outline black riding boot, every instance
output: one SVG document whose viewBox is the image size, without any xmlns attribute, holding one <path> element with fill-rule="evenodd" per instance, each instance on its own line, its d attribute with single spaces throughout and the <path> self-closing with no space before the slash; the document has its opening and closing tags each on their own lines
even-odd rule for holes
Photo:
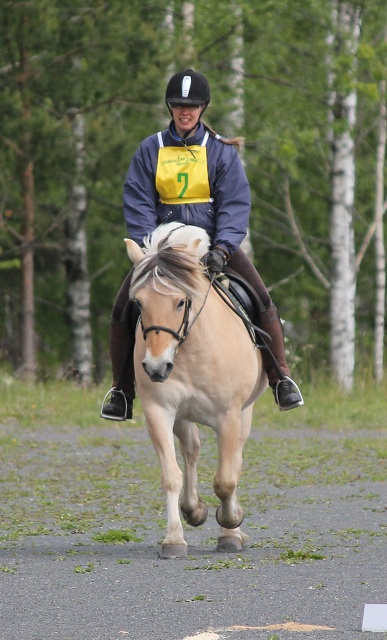
<svg viewBox="0 0 387 640">
<path fill-rule="evenodd" d="M 133 405 L 133 401 L 135 397 L 133 352 L 135 339 L 134 329 L 128 322 L 117 322 L 113 320 L 111 324 L 110 335 L 110 353 L 112 365 L 113 382 L 112 388 L 105 397 L 101 411 L 101 417 L 106 419 L 115 420 L 123 420 L 132 418 Z"/>
</svg>

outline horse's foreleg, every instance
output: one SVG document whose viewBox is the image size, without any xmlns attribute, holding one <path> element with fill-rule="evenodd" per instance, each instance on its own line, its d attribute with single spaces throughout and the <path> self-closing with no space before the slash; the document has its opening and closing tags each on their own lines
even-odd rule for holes
<svg viewBox="0 0 387 640">
<path fill-rule="evenodd" d="M 184 478 L 183 491 L 180 498 L 180 508 L 187 523 L 193 526 L 199 526 L 205 522 L 207 517 L 208 511 L 207 507 L 198 494 L 197 485 L 197 463 L 200 452 L 200 446 L 199 431 L 195 423 L 182 420 L 177 420 L 174 427 L 174 431 L 179 440 L 180 448 L 184 462 Z"/>
<path fill-rule="evenodd" d="M 167 526 L 166 535 L 162 543 L 161 558 L 183 557 L 187 557 L 187 544 L 184 538 L 182 525 L 179 512 L 179 497 L 183 484 L 183 475 L 177 463 L 174 443 L 173 430 L 173 419 L 165 420 L 165 416 L 158 414 L 153 415 L 148 411 L 146 416 L 148 431 L 154 447 L 159 459 L 161 468 L 161 483 L 166 496 L 167 512 Z"/>
<path fill-rule="evenodd" d="M 216 514 L 217 520 L 221 527 L 228 529 L 238 529 L 243 520 L 243 511 L 237 500 L 237 487 L 242 467 L 242 454 L 243 448 L 250 431 L 252 408 L 248 407 L 241 414 L 226 415 L 217 431 L 218 449 L 218 466 L 214 481 L 214 490 L 221 503 Z"/>
</svg>

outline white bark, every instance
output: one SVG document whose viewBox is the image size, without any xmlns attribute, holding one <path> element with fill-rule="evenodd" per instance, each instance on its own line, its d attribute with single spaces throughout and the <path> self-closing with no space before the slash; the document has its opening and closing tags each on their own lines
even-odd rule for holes
<svg viewBox="0 0 387 640">
<path fill-rule="evenodd" d="M 384 342 L 385 308 L 386 269 L 385 260 L 386 258 L 385 251 L 383 225 L 383 216 L 385 211 L 384 192 L 384 163 L 386 147 L 386 81 L 382 81 L 380 87 L 381 96 L 379 118 L 379 130 L 377 150 L 376 171 L 375 208 L 375 249 L 376 283 L 375 322 L 374 363 L 374 377 L 379 383 L 383 378 L 384 368 L 383 364 L 384 360 Z"/>
<path fill-rule="evenodd" d="M 194 17 L 194 3 L 191 1 L 184 1 L 182 7 L 183 26 L 185 37 L 185 49 L 183 61 L 183 65 L 190 67 L 193 63 L 194 54 L 193 43 Z"/>
<path fill-rule="evenodd" d="M 84 163 L 85 159 L 84 138 L 84 119 L 82 114 L 70 112 L 76 156 L 76 173 L 72 190 L 69 208 L 65 223 L 66 249 L 65 261 L 67 278 L 68 313 L 72 337 L 72 358 L 75 372 L 81 382 L 87 384 L 92 380 L 92 338 L 90 320 L 90 284 L 87 263 L 86 211 L 87 207 L 86 190 L 84 183 Z"/>
<path fill-rule="evenodd" d="M 170 1 L 166 9 L 165 17 L 163 23 L 163 29 L 165 36 L 166 42 L 168 47 L 172 49 L 173 47 L 175 33 L 174 16 L 174 12 L 175 8 L 173 0 Z M 169 64 L 166 70 L 165 83 L 165 87 L 166 87 L 170 79 L 175 72 L 175 69 L 173 63 Z M 160 126 L 163 128 L 168 128 L 171 118 L 169 114 L 166 109 L 165 114 L 162 116 Z"/>
<path fill-rule="evenodd" d="M 243 51 L 244 47 L 243 32 L 243 10 L 235 0 L 231 0 L 231 11 L 235 19 L 236 28 L 231 40 L 232 45 L 230 72 L 228 79 L 228 84 L 230 88 L 231 97 L 227 102 L 227 112 L 224 117 L 222 123 L 224 129 L 224 133 L 228 136 L 238 135 L 244 126 L 245 112 L 244 79 L 245 64 Z"/>
<path fill-rule="evenodd" d="M 353 211 L 355 191 L 355 165 L 353 131 L 356 120 L 357 96 L 355 88 L 346 92 L 331 92 L 331 141 L 332 147 L 331 170 L 331 198 L 332 202 L 330 224 L 331 261 L 330 336 L 331 365 L 339 385 L 346 390 L 352 390 L 355 362 L 355 313 L 356 269 L 353 218 Z M 332 1 L 334 34 L 331 40 L 333 50 L 352 57 L 352 77 L 356 70 L 356 55 L 360 32 L 360 18 L 358 9 L 346 2 Z M 330 84 L 336 80 L 331 68 L 328 77 Z"/>
<path fill-rule="evenodd" d="M 223 119 L 222 125 L 226 136 L 232 137 L 239 134 L 243 129 L 245 118 L 244 72 L 245 72 L 243 24 L 243 10 L 237 2 L 233 0 L 231 2 L 231 12 L 235 18 L 236 28 L 232 40 L 231 68 L 228 83 L 231 90 L 231 97 L 227 105 L 227 112 Z M 249 227 L 246 236 L 241 245 L 241 247 L 249 258 L 253 261 L 253 249 L 252 247 Z M 240 152 L 242 163 L 245 165 L 243 149 Z"/>
</svg>

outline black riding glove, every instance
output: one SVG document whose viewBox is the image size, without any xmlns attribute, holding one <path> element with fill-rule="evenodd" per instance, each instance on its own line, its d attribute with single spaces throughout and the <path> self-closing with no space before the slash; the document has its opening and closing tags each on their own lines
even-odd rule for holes
<svg viewBox="0 0 387 640">
<path fill-rule="evenodd" d="M 223 249 L 219 248 L 214 248 L 206 253 L 201 260 L 202 264 L 206 267 L 208 272 L 210 275 L 220 273 L 222 272 L 227 261 L 228 257 L 227 253 Z"/>
</svg>

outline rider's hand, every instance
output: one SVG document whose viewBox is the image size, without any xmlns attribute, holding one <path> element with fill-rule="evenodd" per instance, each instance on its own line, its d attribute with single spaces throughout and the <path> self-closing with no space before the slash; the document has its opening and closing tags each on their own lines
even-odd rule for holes
<svg viewBox="0 0 387 640">
<path fill-rule="evenodd" d="M 210 275 L 214 274 L 221 273 L 223 270 L 228 258 L 226 251 L 219 247 L 215 247 L 215 248 L 209 251 L 203 256 L 201 260 L 202 264 L 206 267 L 208 272 Z"/>
</svg>

